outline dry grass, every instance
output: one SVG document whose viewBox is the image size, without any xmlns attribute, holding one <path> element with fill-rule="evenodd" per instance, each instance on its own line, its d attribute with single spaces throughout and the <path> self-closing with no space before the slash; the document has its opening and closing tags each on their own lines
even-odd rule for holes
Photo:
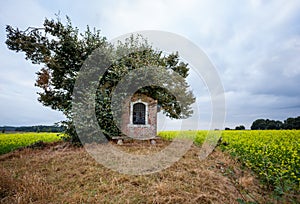
<svg viewBox="0 0 300 204">
<path fill-rule="evenodd" d="M 54 195 L 54 188 L 45 181 L 45 179 L 34 174 L 27 173 L 18 178 L 15 172 L 8 172 L 8 170 L 2 168 L 0 171 L 1 175 L 0 195 L 1 203 L 5 204 L 18 203 L 22 204 L 33 203 L 42 203 L 47 200 L 51 199 Z"/>
<path fill-rule="evenodd" d="M 276 203 L 277 201 L 271 199 L 270 193 L 261 188 L 259 183 L 250 171 L 242 168 L 226 154 L 218 150 L 214 151 L 206 160 L 200 162 L 198 158 L 199 147 L 194 146 L 184 155 L 182 159 L 169 168 L 154 174 L 138 176 L 126 175 L 110 170 L 95 162 L 83 148 L 76 148 L 62 142 L 49 145 L 42 150 L 26 149 L 0 156 L 1 166 L 0 203 L 238 203 L 236 199 L 261 203 Z M 154 146 L 146 142 L 130 143 L 117 147 L 125 151 L 137 154 L 147 154 L 157 151 L 169 144 L 165 141 L 160 141 Z"/>
</svg>

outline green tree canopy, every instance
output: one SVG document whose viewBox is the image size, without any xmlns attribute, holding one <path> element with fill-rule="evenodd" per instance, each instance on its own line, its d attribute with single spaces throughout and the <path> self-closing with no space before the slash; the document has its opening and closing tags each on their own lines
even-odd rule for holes
<svg viewBox="0 0 300 204">
<path fill-rule="evenodd" d="M 50 20 L 46 18 L 42 28 L 29 27 L 27 30 L 22 31 L 9 25 L 6 26 L 7 38 L 6 43 L 9 49 L 18 52 L 25 52 L 25 60 L 30 60 L 33 64 L 37 64 L 41 65 L 39 71 L 37 71 L 37 79 L 35 85 L 41 88 L 38 99 L 43 105 L 48 106 L 55 110 L 62 111 L 67 118 L 64 124 L 67 125 L 67 133 L 69 133 L 73 142 L 80 142 L 73 125 L 72 103 L 72 95 L 74 84 L 77 78 L 78 73 L 84 62 L 92 53 L 96 49 L 106 50 L 109 53 L 121 53 L 130 50 L 129 54 L 111 64 L 101 79 L 99 79 L 99 86 L 96 99 L 96 115 L 100 126 L 106 136 L 109 137 L 120 134 L 120 131 L 114 122 L 111 109 L 111 103 L 112 91 L 123 77 L 130 71 L 144 67 L 151 66 L 164 67 L 165 69 L 174 71 L 184 78 L 188 76 L 189 69 L 187 64 L 180 61 L 178 53 L 166 54 L 161 51 L 155 49 L 141 36 L 132 36 L 127 39 L 125 43 L 120 43 L 115 46 L 111 45 L 104 37 L 100 35 L 100 31 L 95 29 L 92 30 L 87 26 L 86 32 L 80 33 L 78 28 L 73 26 L 69 17 L 64 25 L 59 18 Z M 157 100 L 166 115 L 172 118 L 185 118 L 191 116 L 192 112 L 191 105 L 196 101 L 189 87 L 185 81 L 178 84 L 173 82 L 172 86 L 176 86 L 177 92 L 184 96 L 185 100 L 179 104 L 174 95 L 164 88 L 151 86 L 141 88 L 138 92 L 145 94 Z"/>
<path fill-rule="evenodd" d="M 289 129 L 300 129 L 300 116 L 299 116 L 295 118 L 290 117 L 285 120 L 284 121 L 284 122 L 278 120 L 262 119 L 258 119 L 253 122 L 251 128 L 253 130 L 270 130 Z"/>
<path fill-rule="evenodd" d="M 238 125 L 240 126 L 236 126 L 235 129 L 236 130 L 245 130 L 245 126 L 243 125 Z"/>
</svg>

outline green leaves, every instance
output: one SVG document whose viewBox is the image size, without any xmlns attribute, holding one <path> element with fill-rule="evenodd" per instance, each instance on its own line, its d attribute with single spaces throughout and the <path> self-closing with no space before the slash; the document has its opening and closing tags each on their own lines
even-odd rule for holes
<svg viewBox="0 0 300 204">
<path fill-rule="evenodd" d="M 27 60 L 30 60 L 34 64 L 42 64 L 41 68 L 37 73 L 37 79 L 35 85 L 42 89 L 39 95 L 39 100 L 43 105 L 48 106 L 55 110 L 62 111 L 70 121 L 66 123 L 69 128 L 71 136 L 77 138 L 72 122 L 72 97 L 74 84 L 77 78 L 78 73 L 84 64 L 85 60 L 96 52 L 95 62 L 90 65 L 87 76 L 97 75 L 97 69 L 103 65 L 109 64 L 105 73 L 100 80 L 95 82 L 99 84 L 97 93 L 90 93 L 90 95 L 96 94 L 96 114 L 100 126 L 108 137 L 120 134 L 120 131 L 115 124 L 113 120 L 111 108 L 111 102 L 112 92 L 122 78 L 126 76 L 130 71 L 136 70 L 147 67 L 156 67 L 163 68 L 174 71 L 185 79 L 188 75 L 188 64 L 183 63 L 180 59 L 178 52 L 167 55 L 158 50 L 153 49 L 149 44 L 146 39 L 139 35 L 129 37 L 125 42 L 117 44 L 115 47 L 108 43 L 105 37 L 100 36 L 100 31 L 95 29 L 92 30 L 87 26 L 86 32 L 80 33 L 78 28 L 73 26 L 69 17 L 64 25 L 59 19 L 45 19 L 43 27 L 39 28 L 30 27 L 23 31 L 8 25 L 6 28 L 7 36 L 6 43 L 9 49 L 18 52 L 24 52 Z M 196 101 L 192 93 L 188 90 L 189 86 L 185 81 L 171 81 L 166 80 L 167 76 L 157 74 L 156 79 L 162 81 L 164 79 L 169 87 L 176 92 L 172 93 L 165 88 L 150 86 L 144 87 L 137 91 L 153 98 L 156 99 L 166 115 L 172 118 L 184 118 L 189 117 L 192 113 L 191 105 Z M 131 81 L 132 85 L 142 82 L 144 78 L 136 78 Z M 179 103 L 175 96 L 176 94 L 185 99 Z M 86 104 L 82 100 L 81 108 Z M 89 125 L 89 121 L 86 121 L 86 125 Z M 95 98 L 87 96 L 87 98 Z"/>
</svg>

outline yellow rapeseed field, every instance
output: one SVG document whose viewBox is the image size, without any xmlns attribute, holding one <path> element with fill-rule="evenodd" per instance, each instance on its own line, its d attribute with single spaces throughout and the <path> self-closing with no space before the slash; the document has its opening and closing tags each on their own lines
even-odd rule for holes
<svg viewBox="0 0 300 204">
<path fill-rule="evenodd" d="M 57 135 L 59 134 L 57 133 L 40 133 L 31 132 L 27 133 L 0 133 L 0 154 L 3 154 L 18 148 L 20 147 L 27 146 L 39 141 L 48 142 L 57 141 L 61 139 L 61 137 Z"/>
<path fill-rule="evenodd" d="M 279 194 L 292 190 L 299 191 L 300 187 L 300 130 L 226 130 L 221 133 L 222 138 L 221 147 L 223 150 L 228 151 L 236 158 L 259 175 L 262 181 Z M 183 131 L 180 133 L 177 131 L 164 131 L 159 133 L 160 136 L 167 139 L 171 139 L 179 135 L 187 135 L 187 138 L 193 138 L 196 144 L 201 145 L 207 135 L 208 131 Z"/>
</svg>

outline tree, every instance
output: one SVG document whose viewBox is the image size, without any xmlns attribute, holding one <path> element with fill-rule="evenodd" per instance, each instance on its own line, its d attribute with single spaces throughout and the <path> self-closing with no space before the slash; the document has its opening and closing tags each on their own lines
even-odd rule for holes
<svg viewBox="0 0 300 204">
<path fill-rule="evenodd" d="M 239 125 L 241 126 L 237 126 L 236 125 L 235 130 L 245 130 L 245 126 L 243 125 Z"/>
<path fill-rule="evenodd" d="M 299 116 L 295 118 L 290 117 L 285 120 L 284 121 L 284 122 L 278 120 L 262 119 L 258 119 L 253 122 L 251 128 L 253 130 L 270 130 L 289 129 L 300 129 L 300 116 Z"/>
<path fill-rule="evenodd" d="M 266 125 L 265 129 L 270 130 L 277 130 L 282 129 L 282 127 L 283 123 L 281 121 L 269 120 L 267 119 L 266 121 Z"/>
<path fill-rule="evenodd" d="M 6 26 L 7 38 L 6 43 L 9 49 L 18 52 L 24 52 L 26 56 L 25 59 L 30 61 L 34 64 L 40 64 L 41 68 L 37 73 L 37 79 L 35 85 L 42 89 L 38 99 L 43 105 L 48 106 L 55 110 L 62 111 L 67 118 L 63 123 L 66 127 L 66 132 L 71 136 L 72 142 L 80 142 L 75 130 L 73 122 L 72 105 L 72 92 L 78 73 L 84 62 L 96 48 L 100 48 L 106 53 L 119 53 L 129 50 L 133 50 L 130 54 L 119 59 L 109 66 L 99 83 L 96 100 L 96 114 L 98 122 L 106 137 L 110 138 L 112 136 L 121 134 L 113 120 L 111 104 L 112 91 L 117 84 L 129 71 L 141 68 L 147 66 L 156 66 L 163 67 L 167 70 L 173 70 L 184 78 L 188 76 L 189 69 L 187 64 L 180 61 L 178 52 L 167 55 L 158 50 L 154 50 L 140 35 L 136 37 L 132 36 L 123 43 L 113 46 L 107 42 L 106 38 L 101 36 L 99 30 L 93 29 L 92 32 L 87 25 L 87 30 L 83 33 L 79 33 L 79 29 L 71 25 L 71 21 L 68 17 L 65 26 L 59 18 L 50 20 L 46 18 L 44 22 L 43 27 L 39 28 L 30 27 L 26 30 L 22 31 L 9 25 Z M 185 82 L 177 85 L 179 93 L 183 94 L 186 100 L 180 106 L 173 95 L 167 90 L 163 88 L 151 86 L 143 88 L 137 91 L 147 95 L 157 100 L 159 105 L 163 108 L 165 114 L 172 118 L 184 118 L 189 117 L 192 113 L 191 106 L 195 101 L 193 94 L 188 89 L 189 85 Z"/>
<path fill-rule="evenodd" d="M 254 121 L 251 126 L 251 130 L 264 130 L 266 127 L 266 123 L 265 119 L 258 119 Z"/>
<path fill-rule="evenodd" d="M 300 116 L 299 116 L 295 118 L 294 125 L 295 130 L 296 129 L 300 129 Z"/>
<path fill-rule="evenodd" d="M 284 121 L 283 125 L 284 129 L 300 129 L 300 116 L 299 116 L 295 118 L 288 118 L 285 120 Z"/>
<path fill-rule="evenodd" d="M 252 124 L 251 129 L 254 130 L 278 130 L 283 128 L 283 123 L 281 121 L 277 121 L 268 119 L 259 119 L 255 120 Z"/>
</svg>

